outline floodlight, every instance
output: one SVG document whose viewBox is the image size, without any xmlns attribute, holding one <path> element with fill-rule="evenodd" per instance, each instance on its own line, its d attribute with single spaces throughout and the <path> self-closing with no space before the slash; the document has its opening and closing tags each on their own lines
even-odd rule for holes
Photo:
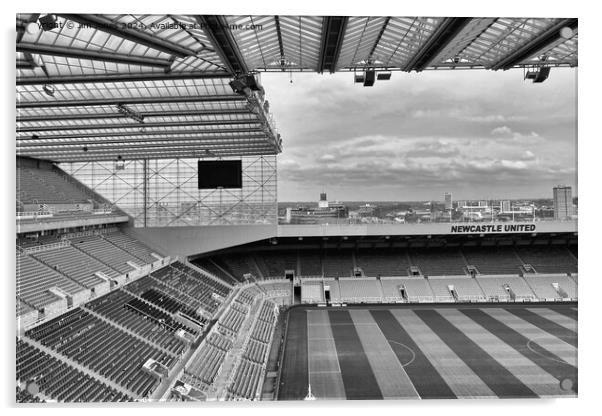
<svg viewBox="0 0 602 416">
<path fill-rule="evenodd" d="M 379 72 L 377 75 L 377 80 L 390 80 L 392 73 L 389 71 L 385 71 L 387 72 Z"/>
<path fill-rule="evenodd" d="M 49 96 L 54 97 L 55 90 L 54 86 L 49 84 L 45 84 L 43 87 L 43 91 Z"/>
</svg>

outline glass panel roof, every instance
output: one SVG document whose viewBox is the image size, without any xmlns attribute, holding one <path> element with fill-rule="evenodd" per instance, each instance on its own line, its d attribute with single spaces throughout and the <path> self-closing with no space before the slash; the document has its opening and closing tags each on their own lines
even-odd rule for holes
<svg viewBox="0 0 602 416">
<path fill-rule="evenodd" d="M 324 16 L 223 16 L 231 35 L 227 46 L 212 29 L 201 24 L 205 18 L 193 15 L 143 15 L 121 14 L 93 15 L 57 15 L 55 28 L 43 28 L 38 24 L 39 14 L 18 14 L 16 55 L 17 71 L 17 150 L 19 154 L 42 157 L 57 161 L 76 160 L 111 160 L 120 154 L 133 158 L 154 157 L 173 157 L 190 152 L 205 152 L 209 147 L 224 154 L 275 154 L 281 150 L 281 142 L 261 91 L 247 97 L 234 94 L 229 84 L 234 76 L 228 68 L 247 68 L 251 71 L 318 71 L 323 50 L 333 45 L 324 45 Z M 547 18 L 471 18 L 452 34 L 446 33 L 446 23 L 455 19 L 440 17 L 354 17 L 342 18 L 346 28 L 334 43 L 338 50 L 331 55 L 337 71 L 348 71 L 366 67 L 385 68 L 410 71 L 416 56 L 427 62 L 426 69 L 457 67 L 492 68 L 523 48 L 532 56 L 522 55 L 511 66 L 546 65 L 576 66 L 578 62 L 576 18 L 573 32 L 566 38 L 554 36 L 543 44 L 541 38 L 567 19 Z"/>
</svg>

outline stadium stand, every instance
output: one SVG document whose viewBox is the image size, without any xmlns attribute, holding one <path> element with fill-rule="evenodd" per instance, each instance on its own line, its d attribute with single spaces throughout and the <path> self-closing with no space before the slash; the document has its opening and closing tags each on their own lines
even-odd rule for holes
<svg viewBox="0 0 602 416">
<path fill-rule="evenodd" d="M 443 277 L 445 278 L 430 277 L 428 281 L 438 301 L 445 301 L 448 299 L 452 301 L 481 301 L 485 300 L 485 296 L 475 279 L 468 277 Z"/>
<path fill-rule="evenodd" d="M 56 249 L 46 250 L 32 254 L 32 256 L 54 269 L 66 275 L 73 280 L 77 281 L 81 285 L 87 288 L 94 288 L 101 285 L 105 286 L 104 292 L 108 291 L 109 282 L 96 276 L 96 272 L 100 272 L 109 277 L 116 277 L 120 274 L 94 258 L 79 250 L 71 246 L 65 246 Z"/>
<path fill-rule="evenodd" d="M 201 258 L 193 261 L 193 264 L 197 267 L 222 280 L 230 285 L 234 285 L 240 282 L 237 280 L 226 271 L 216 264 L 212 258 Z"/>
<path fill-rule="evenodd" d="M 96 258 L 104 263 L 109 264 L 120 273 L 125 274 L 134 271 L 143 266 L 143 262 L 135 256 L 107 241 L 100 236 L 88 236 L 86 237 L 79 237 L 71 239 L 72 245 L 88 254 L 90 256 Z"/>
<path fill-rule="evenodd" d="M 177 331 L 181 329 L 196 335 L 195 331 L 174 320 L 172 316 L 120 290 L 118 290 L 86 304 L 86 308 L 103 316 L 121 326 L 147 339 L 160 347 L 168 350 L 177 355 L 183 352 L 186 347 L 183 341 L 175 336 Z"/>
<path fill-rule="evenodd" d="M 405 251 L 394 252 L 388 249 L 378 250 L 363 250 L 361 249 L 356 252 L 356 263 L 363 271 L 364 275 L 373 277 L 380 276 L 407 276 L 409 267 L 408 258 Z"/>
<path fill-rule="evenodd" d="M 340 278 L 339 281 L 341 301 L 346 302 L 355 302 L 359 303 L 368 302 L 382 302 L 382 295 L 377 280 L 373 278 Z"/>
<path fill-rule="evenodd" d="M 349 251 L 343 251 L 325 250 L 323 256 L 323 264 L 324 276 L 329 277 L 348 277 L 353 275 L 353 262 L 352 253 Z"/>
<path fill-rule="evenodd" d="M 264 251 L 256 253 L 255 256 L 256 262 L 261 271 L 264 278 L 273 279 L 282 279 L 286 270 L 297 270 L 297 254 L 296 250 L 284 250 L 282 251 Z"/>
<path fill-rule="evenodd" d="M 302 303 L 317 303 L 324 302 L 323 282 L 320 280 L 303 279 L 302 284 L 301 297 Z"/>
<path fill-rule="evenodd" d="M 459 249 L 441 248 L 436 250 L 430 249 L 423 249 L 415 248 L 408 251 L 413 265 L 420 267 L 424 275 L 429 276 L 454 276 L 466 274 L 466 264 L 462 255 Z"/>
<path fill-rule="evenodd" d="M 565 275 L 554 275 L 550 276 L 540 275 L 525 275 L 525 280 L 539 299 L 544 300 L 551 300 L 568 298 L 573 299 L 577 299 L 577 285 L 571 278 Z"/>
<path fill-rule="evenodd" d="M 34 381 L 41 391 L 46 396 L 62 402 L 131 401 L 132 397 L 116 390 L 95 379 L 84 372 L 71 366 L 27 343 L 22 340 L 17 339 L 16 360 L 17 380 L 24 382 Z M 21 400 L 31 402 L 24 396 Z M 32 402 L 37 402 L 41 400 L 37 398 Z M 17 398 L 19 402 L 19 392 Z"/>
<path fill-rule="evenodd" d="M 471 247 L 464 247 L 462 250 L 468 264 L 476 267 L 480 274 L 495 275 L 520 274 L 522 263 L 517 256 L 513 247 L 483 247 L 479 248 Z"/>
<path fill-rule="evenodd" d="M 571 254 L 566 247 L 552 247 L 548 246 L 542 247 L 534 247 L 517 247 L 517 253 L 524 263 L 529 264 L 539 273 L 573 273 L 577 272 L 577 261 Z"/>
<path fill-rule="evenodd" d="M 229 293 L 229 289 L 224 285 L 179 262 L 177 262 L 150 274 L 154 277 L 181 293 L 184 293 L 200 302 L 204 310 L 211 314 L 215 312 L 220 303 L 212 296 L 215 292 L 223 298 Z"/>
<path fill-rule="evenodd" d="M 17 166 L 17 196 L 18 200 L 23 206 L 45 204 L 89 204 L 90 200 L 89 196 L 67 179 L 67 175 L 60 175 L 56 169 L 43 169 L 32 167 L 27 167 Z"/>
<path fill-rule="evenodd" d="M 175 362 L 175 356 L 162 352 L 150 344 L 125 332 L 78 308 L 67 313 L 43 325 L 26 332 L 26 336 L 39 342 L 45 346 L 96 372 L 122 386 L 140 397 L 146 397 L 158 384 L 158 380 L 153 376 L 142 370 L 142 365 L 149 359 L 153 359 L 170 368 Z"/>
<path fill-rule="evenodd" d="M 244 282 L 244 274 L 250 273 L 257 277 L 257 270 L 253 259 L 250 255 L 244 254 L 240 254 L 238 255 L 222 255 L 217 257 L 215 261 L 217 265 L 225 270 L 239 282 Z"/>
<path fill-rule="evenodd" d="M 422 278 L 409 278 L 407 279 L 400 279 L 400 285 L 406 292 L 409 301 L 414 301 L 419 302 L 428 301 L 426 302 L 433 301 L 434 294 L 427 280 Z"/>
<path fill-rule="evenodd" d="M 26 302 L 40 310 L 44 310 L 46 314 L 51 314 L 60 312 L 67 309 L 67 300 L 51 290 L 56 289 L 65 294 L 70 296 L 84 298 L 88 296 L 89 292 L 86 288 L 33 258 L 25 254 L 17 254 L 16 258 L 17 272 L 17 295 Z"/>
<path fill-rule="evenodd" d="M 535 295 L 523 278 L 516 276 L 500 276 L 482 275 L 476 279 L 486 296 L 491 300 L 527 300 L 534 299 Z M 507 292 L 506 288 L 510 289 Z"/>
<path fill-rule="evenodd" d="M 321 258 L 321 252 L 318 250 L 300 250 L 299 255 L 300 275 L 306 277 L 319 276 L 323 276 Z"/>
<path fill-rule="evenodd" d="M 39 320 L 39 314 L 37 310 L 23 301 L 17 297 L 16 300 L 16 315 L 18 319 L 18 324 L 20 327 L 19 329 L 28 327 L 34 323 Z"/>
<path fill-rule="evenodd" d="M 164 255 L 157 253 L 126 234 L 119 232 L 112 232 L 104 235 L 105 240 L 110 242 L 120 248 L 147 264 L 151 264 L 161 259 Z"/>
<path fill-rule="evenodd" d="M 399 302 L 404 301 L 400 290 L 403 284 L 403 280 L 398 278 L 380 277 L 379 281 L 381 285 L 383 296 L 383 302 Z"/>
<path fill-rule="evenodd" d="M 214 382 L 216 377 L 220 371 L 224 359 L 228 351 L 232 346 L 232 341 L 217 332 L 212 332 L 205 341 L 198 352 L 189 363 L 184 372 L 182 380 L 194 386 L 199 389 L 204 390 Z"/>
</svg>

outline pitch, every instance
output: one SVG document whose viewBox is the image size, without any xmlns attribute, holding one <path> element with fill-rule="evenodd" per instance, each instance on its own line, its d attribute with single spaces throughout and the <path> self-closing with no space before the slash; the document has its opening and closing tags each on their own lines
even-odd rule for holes
<svg viewBox="0 0 602 416">
<path fill-rule="evenodd" d="M 287 332 L 281 367 L 278 400 L 300 400 L 306 398 L 310 385 L 312 395 L 317 399 L 427 399 L 450 398 L 523 398 L 577 396 L 577 303 L 570 304 L 472 305 L 361 306 L 342 308 L 299 307 L 289 310 Z"/>
</svg>

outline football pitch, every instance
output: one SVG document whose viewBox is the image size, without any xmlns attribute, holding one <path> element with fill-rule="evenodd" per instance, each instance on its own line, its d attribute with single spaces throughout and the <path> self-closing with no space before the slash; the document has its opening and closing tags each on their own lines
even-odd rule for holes
<svg viewBox="0 0 602 416">
<path fill-rule="evenodd" d="M 309 385 L 316 400 L 333 399 L 408 399 L 576 397 L 577 390 L 577 303 L 565 304 L 425 305 L 382 305 L 339 308 L 299 307 L 289 310 L 284 354 L 282 359 L 278 400 L 302 400 L 307 396 Z"/>
</svg>

